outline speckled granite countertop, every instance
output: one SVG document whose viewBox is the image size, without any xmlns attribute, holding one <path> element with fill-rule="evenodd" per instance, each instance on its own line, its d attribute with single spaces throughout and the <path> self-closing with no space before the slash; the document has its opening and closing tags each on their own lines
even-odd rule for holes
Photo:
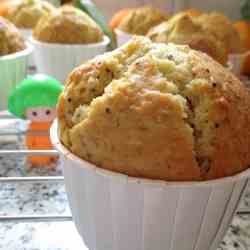
<svg viewBox="0 0 250 250">
<path fill-rule="evenodd" d="M 64 222 L 51 222 L 15 223 L 5 222 L 0 225 L 0 250 L 87 250 L 76 231 L 74 224 L 70 221 Z M 64 184 L 63 182 L 43 182 L 39 183 L 0 183 L 0 216 L 6 215 L 10 216 L 21 215 L 49 215 L 53 214 L 66 215 L 70 215 Z M 57 163 L 55 171 L 47 168 L 41 170 L 33 169 L 28 171 L 24 156 L 9 156 L 7 157 L 0 157 L 0 177 L 35 176 L 57 176 L 62 174 L 60 160 Z M 240 216 L 236 215 L 232 224 L 219 250 L 246 250 L 250 249 L 250 215 Z M 0 150 L 5 149 L 24 149 L 22 138 L 17 139 L 5 140 L 4 137 L 0 137 Z M 248 192 L 247 192 L 241 204 L 244 209 L 250 208 L 250 187 Z"/>
</svg>

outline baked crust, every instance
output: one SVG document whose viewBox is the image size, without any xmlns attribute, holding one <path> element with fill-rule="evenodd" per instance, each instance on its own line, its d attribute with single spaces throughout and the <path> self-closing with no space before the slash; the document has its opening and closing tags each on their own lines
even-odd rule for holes
<svg viewBox="0 0 250 250">
<path fill-rule="evenodd" d="M 86 14 L 82 11 L 76 8 L 71 6 L 65 5 L 57 10 L 42 18 L 40 20 L 33 31 L 33 37 L 38 40 L 44 42 L 50 43 L 71 44 L 84 44 L 95 43 L 99 42 L 103 40 L 103 33 L 98 25 Z"/>
<path fill-rule="evenodd" d="M 0 56 L 2 56 L 14 53 L 25 49 L 26 47 L 24 38 L 22 36 L 15 26 L 10 22 L 6 19 L 2 17 L 0 17 Z"/>
<path fill-rule="evenodd" d="M 52 4 L 49 3 L 45 1 L 39 0 L 26 0 L 22 1 L 17 1 L 17 3 L 11 4 L 10 5 L 9 10 L 8 8 L 7 18 L 19 28 L 29 29 L 33 29 L 38 22 L 41 17 L 50 13 L 55 10 L 55 9 Z"/>
<path fill-rule="evenodd" d="M 134 37 L 130 42 L 116 50 L 97 57 L 75 69 L 70 75 L 58 103 L 59 136 L 62 143 L 75 154 L 84 159 L 95 164 L 99 167 L 132 176 L 171 181 L 196 181 L 214 179 L 232 175 L 247 169 L 250 163 L 250 156 L 249 152 L 250 144 L 250 98 L 248 90 L 231 72 L 205 54 L 191 49 L 187 46 L 158 44 L 152 43 L 149 39 L 141 37 Z"/>
<path fill-rule="evenodd" d="M 193 49 L 199 50 L 209 55 L 219 62 L 224 65 L 228 62 L 228 52 L 226 48 L 224 42 L 216 38 L 214 34 L 208 30 L 203 28 L 203 26 L 198 20 L 197 22 L 197 17 L 192 17 L 187 14 L 183 13 L 176 15 L 168 21 L 163 22 L 160 24 L 150 29 L 147 35 L 153 42 L 164 43 L 173 43 L 181 45 L 189 45 Z"/>
<path fill-rule="evenodd" d="M 150 6 L 145 6 L 143 7 L 131 9 L 127 15 L 122 19 L 117 28 L 123 31 L 131 34 L 142 35 L 146 35 L 146 34 L 150 28 L 168 19 L 168 15 L 164 14 L 158 10 Z"/>
</svg>

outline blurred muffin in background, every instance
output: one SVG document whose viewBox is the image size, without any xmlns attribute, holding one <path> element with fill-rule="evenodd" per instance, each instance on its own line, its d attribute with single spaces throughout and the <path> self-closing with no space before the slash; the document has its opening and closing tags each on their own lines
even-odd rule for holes
<svg viewBox="0 0 250 250">
<path fill-rule="evenodd" d="M 25 78 L 27 74 L 27 70 L 28 58 L 32 52 L 32 46 L 25 42 L 24 38 L 18 29 L 8 20 L 0 16 L 0 84 L 1 88 L 0 95 L 0 110 L 7 110 L 7 100 L 9 95 L 11 91 L 19 82 Z"/>
<path fill-rule="evenodd" d="M 192 17 L 200 16 L 202 13 L 200 10 L 192 8 L 188 9 L 187 9 L 179 13 L 182 14 L 186 14 Z"/>
<path fill-rule="evenodd" d="M 233 24 L 235 29 L 236 29 L 239 35 L 241 43 L 241 47 L 242 46 L 244 50 L 249 50 L 250 48 L 250 25 L 247 21 L 239 20 Z"/>
<path fill-rule="evenodd" d="M 0 17 L 0 56 L 2 56 L 18 52 L 23 50 L 26 48 L 25 41 L 21 34 L 13 24 L 4 18 L 2 17 Z"/>
<path fill-rule="evenodd" d="M 204 29 L 201 23 L 197 22 L 196 17 L 194 18 L 183 12 L 176 15 L 168 21 L 166 21 L 150 29 L 147 35 L 152 41 L 160 43 L 173 43 L 181 45 L 188 45 L 192 48 L 203 52 L 209 55 L 222 64 L 225 65 L 228 59 L 228 55 L 227 51 L 223 42 L 217 39 L 213 33 L 209 31 Z"/>
<path fill-rule="evenodd" d="M 213 34 L 216 38 L 224 43 L 229 54 L 241 53 L 243 49 L 241 45 L 240 38 L 240 37 L 232 22 L 229 19 L 229 18 L 222 14 L 217 12 L 212 12 L 207 14 L 203 14 L 197 17 L 197 23 L 200 23 L 205 31 Z"/>
<path fill-rule="evenodd" d="M 41 17 L 54 11 L 55 9 L 52 4 L 49 3 L 45 1 L 39 0 L 24 0 L 22 1 L 16 1 L 15 4 L 10 4 L 6 17 L 12 22 L 19 28 L 26 29 L 33 29 L 38 22 Z"/>
<path fill-rule="evenodd" d="M 100 27 L 86 14 L 82 11 L 78 9 L 71 6 L 63 6 L 57 10 L 52 12 L 48 15 L 43 17 L 36 26 L 33 32 L 33 37 L 37 40 L 48 43 L 71 44 L 84 44 L 95 43 L 99 42 L 103 40 L 103 33 Z"/>
<path fill-rule="evenodd" d="M 128 13 L 124 15 L 124 16 L 117 27 L 120 30 L 130 34 L 145 35 L 151 27 L 152 27 L 168 19 L 168 16 L 157 9 L 154 8 L 150 6 L 143 6 L 143 7 L 131 9 Z"/>
<path fill-rule="evenodd" d="M 130 8 L 124 8 L 126 9 L 122 9 L 115 13 L 113 17 L 111 19 L 109 23 L 109 26 L 113 29 L 117 28 L 123 19 L 124 18 L 134 9 Z"/>
</svg>

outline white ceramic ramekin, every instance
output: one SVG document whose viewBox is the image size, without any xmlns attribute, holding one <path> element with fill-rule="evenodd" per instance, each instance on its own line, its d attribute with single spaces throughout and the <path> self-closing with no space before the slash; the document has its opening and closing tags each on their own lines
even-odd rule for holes
<svg viewBox="0 0 250 250">
<path fill-rule="evenodd" d="M 55 122 L 51 129 L 51 135 L 52 141 L 62 157 L 64 168 L 64 173 L 67 193 L 75 224 L 87 247 L 91 250 L 126 250 L 130 249 L 137 250 L 216 250 L 231 222 L 248 182 L 250 169 L 235 176 L 204 182 L 172 182 L 156 181 L 129 177 L 125 175 L 104 170 L 74 155 L 60 143 L 57 134 L 57 126 Z"/>
<path fill-rule="evenodd" d="M 8 97 L 11 91 L 16 85 L 26 77 L 27 73 L 28 59 L 31 54 L 33 50 L 33 46 L 28 43 L 27 42 L 27 47 L 25 50 L 12 54 L 0 57 L 0 110 L 5 110 L 7 107 L 7 103 Z"/>
<path fill-rule="evenodd" d="M 134 35 L 125 32 L 118 29 L 115 29 L 114 31 L 116 36 L 117 42 L 117 47 L 120 47 L 121 46 L 130 40 L 133 36 Z"/>
<path fill-rule="evenodd" d="M 107 50 L 109 42 L 109 37 L 105 36 L 103 41 L 98 43 L 80 45 L 66 44 L 60 44 L 46 43 L 38 41 L 31 37 L 30 37 L 29 41 L 33 44 L 34 48 L 34 54 L 35 62 L 37 69 L 38 73 L 44 73 L 49 75 L 64 83 L 67 77 L 72 70 L 86 61 L 100 54 L 103 54 Z"/>
</svg>

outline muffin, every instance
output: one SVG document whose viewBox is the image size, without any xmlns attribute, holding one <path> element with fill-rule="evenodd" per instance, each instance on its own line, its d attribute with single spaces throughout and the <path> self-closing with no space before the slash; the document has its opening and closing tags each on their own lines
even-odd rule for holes
<svg viewBox="0 0 250 250">
<path fill-rule="evenodd" d="M 82 11 L 76 8 L 69 6 L 64 6 L 46 16 L 44 16 L 36 26 L 33 32 L 33 37 L 37 40 L 43 42 L 49 43 L 68 44 L 82 44 L 97 43 L 103 40 L 103 33 L 99 26 L 86 14 Z"/>
<path fill-rule="evenodd" d="M 119 49 L 95 58 L 75 69 L 69 76 L 64 91 L 59 99 L 58 109 L 59 129 L 59 136 L 62 143 L 74 154 L 85 160 L 94 164 L 100 168 L 114 171 L 135 177 L 172 181 L 197 181 L 214 179 L 233 175 L 247 169 L 250 163 L 249 149 L 250 145 L 250 100 L 249 93 L 243 84 L 231 73 L 221 65 L 205 54 L 191 49 L 187 46 L 168 44 L 156 44 L 144 37 L 136 37 Z"/>
<path fill-rule="evenodd" d="M 130 34 L 145 35 L 150 28 L 158 24 L 167 19 L 167 16 L 163 13 L 156 9 L 150 6 L 143 6 L 145 7 L 136 8 L 130 11 L 121 21 L 117 28 L 121 30 Z"/>
<path fill-rule="evenodd" d="M 33 29 L 36 25 L 41 17 L 50 13 L 54 11 L 56 9 L 51 4 L 45 1 L 41 0 L 22 0 L 24 1 L 19 1 L 15 4 L 10 5 L 10 7 L 8 11 L 7 18 L 19 28 L 24 29 Z"/>
<path fill-rule="evenodd" d="M 0 84 L 1 88 L 0 97 L 0 110 L 7 109 L 7 99 L 11 89 L 23 79 L 25 78 L 26 74 L 26 70 L 28 57 L 31 53 L 32 49 L 30 45 L 25 43 L 25 41 L 23 37 L 16 27 L 10 22 L 2 17 L 0 17 L 0 77 Z"/>
<path fill-rule="evenodd" d="M 0 17 L 0 56 L 2 56 L 18 52 L 19 51 L 24 50 L 26 47 L 24 38 L 22 36 L 15 26 L 10 22 L 6 19 L 2 17 Z"/>
<path fill-rule="evenodd" d="M 229 53 L 233 54 L 242 52 L 242 48 L 240 38 L 238 33 L 233 24 L 229 19 L 229 18 L 222 14 L 217 12 L 212 12 L 207 14 L 203 14 L 197 17 L 197 22 L 198 22 L 203 26 L 204 30 L 205 30 L 214 34 L 217 39 L 220 40 L 225 43 L 227 49 Z"/>
<path fill-rule="evenodd" d="M 113 29 L 117 28 L 117 27 L 120 23 L 124 17 L 126 17 L 129 13 L 129 12 L 133 10 L 132 8 L 126 8 L 122 9 L 115 13 L 111 19 L 109 23 L 109 26 Z"/>
<path fill-rule="evenodd" d="M 109 38 L 104 35 L 100 27 L 86 14 L 79 9 L 71 6 L 64 6 L 40 19 L 40 20 L 34 29 L 32 38 L 30 39 L 35 48 L 34 55 L 36 64 L 39 72 L 50 75 L 63 83 L 66 79 L 68 74 L 76 67 L 86 60 L 91 58 L 106 51 L 109 43 Z"/>
<path fill-rule="evenodd" d="M 224 65 L 227 63 L 228 58 L 228 54 L 222 41 L 217 39 L 213 33 L 203 28 L 202 24 L 196 21 L 197 18 L 189 16 L 188 14 L 183 13 L 179 13 L 168 21 L 163 22 L 160 24 L 150 29 L 147 35 L 153 42 L 164 43 L 173 43 L 181 45 L 189 45 L 193 49 L 199 50 L 209 55 L 219 62 Z"/>
</svg>

